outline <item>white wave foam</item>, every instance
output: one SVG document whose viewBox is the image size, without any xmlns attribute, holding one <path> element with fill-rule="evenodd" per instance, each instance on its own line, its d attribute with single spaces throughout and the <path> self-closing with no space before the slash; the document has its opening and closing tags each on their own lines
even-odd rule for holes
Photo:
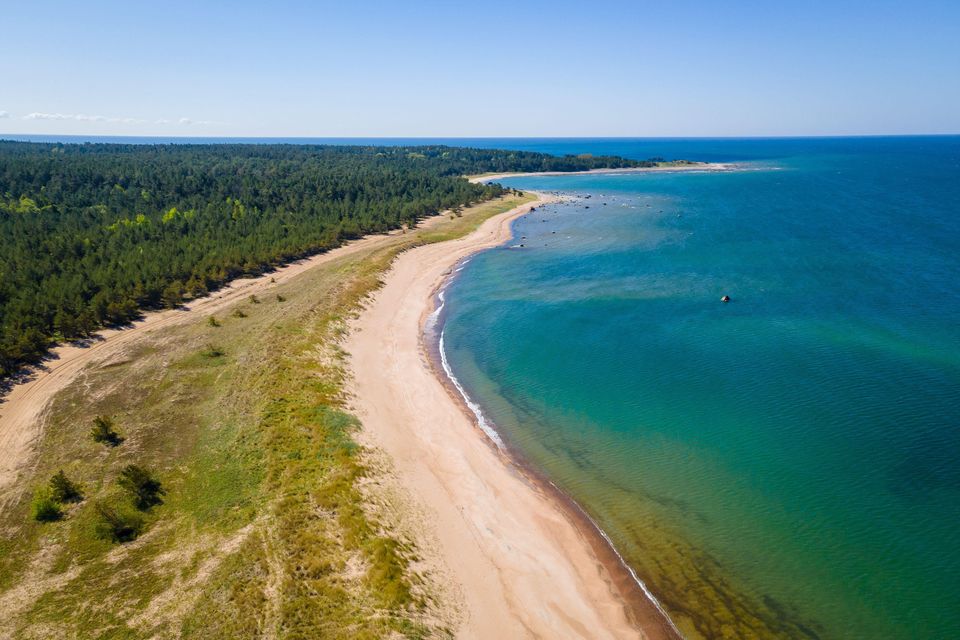
<svg viewBox="0 0 960 640">
<path fill-rule="evenodd" d="M 445 374 L 476 418 L 477 424 L 487 437 L 501 450 L 505 450 L 505 444 L 491 423 L 487 420 L 480 407 L 468 394 L 453 372 L 449 364 L 444 347 L 445 329 L 442 329 L 439 336 L 438 347 L 442 367 Z M 619 552 L 613 542 L 603 529 L 574 501 L 577 508 L 599 533 L 613 551 L 621 565 L 625 567 L 635 582 L 649 600 L 663 616 L 679 638 L 684 637 L 661 604 Z M 434 311 L 428 317 L 425 328 L 430 331 L 434 329 L 445 306 L 445 291 L 449 281 L 437 292 L 439 303 Z M 558 492 L 563 493 L 554 483 L 547 480 Z M 465 261 L 457 271 L 463 268 Z"/>
<path fill-rule="evenodd" d="M 440 314 L 445 306 L 445 286 L 439 290 L 438 294 L 439 303 L 435 309 L 429 315 L 425 323 L 425 331 L 429 333 L 433 331 L 435 328 L 439 319 Z"/>
<path fill-rule="evenodd" d="M 438 346 L 443 369 L 448 378 L 460 394 L 467 406 L 475 416 L 479 427 L 496 445 L 499 449 L 503 450 L 505 446 L 500 436 L 487 420 L 480 407 L 477 403 L 472 400 L 452 371 L 447 359 L 444 347 L 444 338 L 445 330 L 441 330 Z"/>
</svg>

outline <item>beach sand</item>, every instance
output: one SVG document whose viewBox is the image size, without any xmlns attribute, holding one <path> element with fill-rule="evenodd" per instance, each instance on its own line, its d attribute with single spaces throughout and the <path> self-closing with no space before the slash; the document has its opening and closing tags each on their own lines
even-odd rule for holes
<svg viewBox="0 0 960 640">
<path fill-rule="evenodd" d="M 479 250 L 497 245 L 509 238 L 511 221 L 544 199 L 489 219 L 466 238 L 418 247 L 401 255 L 384 278 L 384 284 L 355 322 L 344 348 L 351 356 L 353 408 L 363 423 L 361 442 L 387 452 L 393 463 L 396 488 L 416 503 L 422 515 L 419 551 L 431 557 L 429 564 L 442 566 L 459 602 L 461 622 L 457 638 L 671 638 L 677 635 L 667 620 L 617 562 L 614 551 L 570 508 L 491 444 L 431 362 L 423 338 L 423 325 L 434 307 L 435 293 L 458 261 Z"/>
<path fill-rule="evenodd" d="M 698 172 L 719 172 L 736 170 L 736 166 L 728 163 L 718 163 L 697 162 L 689 164 L 642 167 L 614 168 L 564 172 L 559 171 L 543 172 L 510 172 L 491 174 L 482 174 L 468 177 L 471 182 L 484 183 L 496 181 L 512 177 L 581 175 L 588 174 L 621 174 L 644 173 Z"/>
</svg>

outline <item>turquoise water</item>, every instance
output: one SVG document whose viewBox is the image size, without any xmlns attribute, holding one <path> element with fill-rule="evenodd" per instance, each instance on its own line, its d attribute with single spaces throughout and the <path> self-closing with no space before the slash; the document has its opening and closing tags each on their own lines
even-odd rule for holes
<svg viewBox="0 0 960 640">
<path fill-rule="evenodd" d="M 744 169 L 736 172 L 512 178 L 509 186 L 569 193 L 574 200 L 539 210 L 515 222 L 515 243 L 474 256 L 448 288 L 444 342 L 452 369 L 508 442 L 587 508 L 689 637 L 960 638 L 960 266 L 960 137 L 814 140 L 572 140 L 513 142 L 518 148 L 738 161 Z"/>
</svg>

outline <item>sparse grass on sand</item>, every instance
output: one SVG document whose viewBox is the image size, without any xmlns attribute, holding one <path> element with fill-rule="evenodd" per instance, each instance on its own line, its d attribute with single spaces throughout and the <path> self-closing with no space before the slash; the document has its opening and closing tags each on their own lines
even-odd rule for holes
<svg viewBox="0 0 960 640">
<path fill-rule="evenodd" d="M 511 196 L 472 207 L 459 216 L 446 216 L 431 227 L 383 237 L 383 241 L 309 270 L 258 299 L 242 301 L 212 321 L 200 314 L 192 323 L 152 332 L 121 354 L 88 368 L 50 403 L 30 476 L 23 485 L 20 500 L 0 514 L 0 637 L 165 638 L 215 638 L 420 637 L 449 635 L 449 619 L 439 607 L 429 578 L 413 570 L 418 551 L 381 506 L 390 498 L 375 496 L 379 466 L 352 438 L 358 421 L 346 412 L 344 354 L 338 346 L 349 320 L 397 254 L 416 245 L 464 236 L 487 218 L 530 200 L 533 196 Z M 143 526 L 137 539 L 121 544 L 101 535 L 97 503 L 131 508 L 116 481 L 121 470 L 132 463 L 148 468 L 163 485 L 162 503 L 138 513 Z M 30 518 L 31 495 L 61 469 L 82 489 L 83 501 L 63 505 L 61 520 L 42 523 Z M 90 434 L 95 416 L 110 416 L 123 439 L 116 447 L 94 441 Z"/>
</svg>

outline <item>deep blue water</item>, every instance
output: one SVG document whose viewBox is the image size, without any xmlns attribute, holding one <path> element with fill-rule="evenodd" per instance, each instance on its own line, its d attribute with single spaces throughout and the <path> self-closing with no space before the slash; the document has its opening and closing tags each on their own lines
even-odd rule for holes
<svg viewBox="0 0 960 640">
<path fill-rule="evenodd" d="M 765 140 L 611 140 L 495 141 L 490 145 L 548 151 L 736 161 L 744 170 L 732 172 L 511 178 L 506 185 L 575 195 L 569 203 L 549 206 L 516 222 L 514 243 L 473 257 L 447 291 L 446 350 L 452 369 L 511 444 L 581 503 L 611 535 L 621 551 L 691 637 L 960 638 L 960 297 L 960 137 Z"/>
</svg>

